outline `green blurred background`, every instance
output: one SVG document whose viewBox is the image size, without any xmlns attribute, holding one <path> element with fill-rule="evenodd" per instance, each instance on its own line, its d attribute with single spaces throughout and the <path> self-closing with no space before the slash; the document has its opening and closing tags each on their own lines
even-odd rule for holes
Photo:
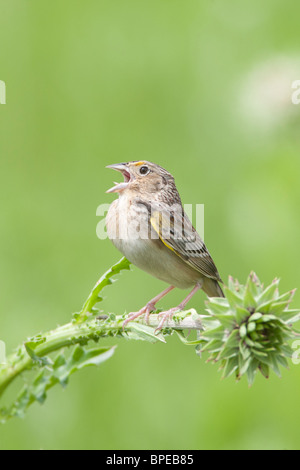
<svg viewBox="0 0 300 470">
<path fill-rule="evenodd" d="M 299 286 L 300 193 L 299 182 L 300 107 L 291 103 L 292 82 L 300 79 L 299 22 L 300 6 L 292 0 L 241 1 L 157 0 L 59 0 L 0 0 L 0 79 L 7 83 L 7 105 L 0 105 L 0 186 L 1 208 L 0 253 L 0 287 L 1 299 L 0 338 L 6 342 L 8 353 L 27 337 L 69 321 L 71 313 L 79 309 L 98 277 L 121 256 L 109 241 L 96 238 L 96 207 L 102 203 L 110 203 L 115 196 L 105 194 L 115 177 L 104 165 L 123 161 L 145 159 L 156 162 L 172 171 L 184 203 L 205 203 L 205 240 L 224 280 L 230 274 L 244 281 L 253 269 L 266 284 L 279 275 L 283 291 Z M 73 376 L 67 389 L 53 388 L 44 406 L 34 405 L 23 420 L 15 419 L 0 428 L 0 449 L 217 449 L 299 449 L 299 404 L 300 366 L 291 366 L 282 379 L 272 376 L 268 381 L 259 376 L 250 390 L 245 381 L 235 383 L 233 377 L 221 382 L 218 370 L 172 336 L 167 345 L 120 341 L 105 341 L 108 345 L 118 343 L 116 354 L 99 368 L 89 368 Z M 118 282 L 105 291 L 103 309 L 121 313 L 137 309 L 166 285 L 135 268 L 119 276 Z M 162 303 L 167 308 L 182 299 L 183 292 L 177 290 Z M 205 294 L 199 293 L 190 304 L 203 312 Z M 300 305 L 299 293 L 293 305 Z"/>
</svg>

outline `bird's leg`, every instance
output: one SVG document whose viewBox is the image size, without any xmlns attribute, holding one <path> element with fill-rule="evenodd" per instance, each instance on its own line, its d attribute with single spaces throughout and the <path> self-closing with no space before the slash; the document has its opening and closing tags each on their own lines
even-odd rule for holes
<svg viewBox="0 0 300 470">
<path fill-rule="evenodd" d="M 184 310 L 185 307 L 189 301 L 194 295 L 202 286 L 202 282 L 198 282 L 192 290 L 184 300 L 176 307 L 174 307 L 164 312 L 162 312 L 157 316 L 161 317 L 161 319 L 155 331 L 155 333 L 159 332 L 163 327 L 164 323 L 168 320 L 172 318 L 172 317 L 176 312 Z"/>
<path fill-rule="evenodd" d="M 152 299 L 146 304 L 147 305 L 137 312 L 133 312 L 129 314 L 125 321 L 123 323 L 123 330 L 127 324 L 131 321 L 134 320 L 140 316 L 144 314 L 146 323 L 148 323 L 149 319 L 150 312 L 155 309 L 155 307 L 156 303 L 160 300 L 172 290 L 174 289 L 174 286 L 169 286 L 169 287 Z"/>
</svg>

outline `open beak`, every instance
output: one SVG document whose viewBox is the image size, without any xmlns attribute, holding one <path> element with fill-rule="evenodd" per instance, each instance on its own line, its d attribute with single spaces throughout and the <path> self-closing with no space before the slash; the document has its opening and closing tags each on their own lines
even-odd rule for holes
<svg viewBox="0 0 300 470">
<path fill-rule="evenodd" d="M 122 191 L 127 188 L 131 178 L 131 176 L 127 168 L 127 164 L 125 163 L 121 163 L 117 164 L 113 164 L 105 167 L 108 168 L 113 169 L 122 173 L 124 178 L 124 182 L 119 183 L 115 183 L 115 186 L 114 186 L 105 192 L 107 193 L 111 193 L 118 192 Z"/>
</svg>

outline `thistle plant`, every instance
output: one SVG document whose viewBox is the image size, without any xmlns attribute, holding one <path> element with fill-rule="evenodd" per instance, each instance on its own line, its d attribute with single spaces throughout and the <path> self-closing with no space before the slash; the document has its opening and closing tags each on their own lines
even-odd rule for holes
<svg viewBox="0 0 300 470">
<path fill-rule="evenodd" d="M 196 353 L 208 353 L 208 361 L 220 363 L 224 378 L 234 373 L 239 380 L 245 373 L 251 385 L 258 370 L 267 378 L 271 367 L 279 375 L 279 366 L 288 367 L 287 358 L 291 357 L 292 351 L 289 342 L 299 334 L 291 327 L 299 318 L 299 310 L 288 309 L 295 291 L 280 295 L 278 289 L 279 280 L 275 281 L 265 289 L 253 272 L 244 287 L 230 277 L 228 285 L 225 289 L 225 298 L 212 298 L 207 301 L 207 314 L 199 314 L 193 309 L 176 313 L 165 325 L 162 331 L 156 332 L 160 320 L 156 311 L 151 314 L 147 325 L 142 317 L 128 324 L 123 328 L 125 314 L 116 315 L 110 312 L 103 312 L 99 308 L 102 298 L 100 294 L 105 287 L 111 285 L 114 279 L 121 271 L 130 269 L 130 263 L 123 258 L 100 278 L 80 311 L 74 314 L 71 322 L 46 333 L 41 333 L 24 341 L 0 368 L 0 401 L 10 385 L 16 378 L 21 377 L 24 383 L 16 399 L 7 405 L 0 407 L 0 422 L 4 422 L 15 416 L 23 416 L 29 407 L 35 402 L 44 403 L 48 391 L 59 383 L 63 388 L 67 385 L 72 374 L 88 366 L 97 366 L 113 356 L 116 346 L 103 347 L 93 346 L 103 338 L 114 337 L 152 342 L 166 342 L 166 338 L 176 332 L 183 343 L 196 346 Z M 187 332 L 196 331 L 196 338 L 192 340 Z"/>
<path fill-rule="evenodd" d="M 293 352 L 289 344 L 290 340 L 296 336 L 297 332 L 291 327 L 299 318 L 299 310 L 289 309 L 289 305 L 294 295 L 295 290 L 279 295 L 279 279 L 275 279 L 266 289 L 253 271 L 249 276 L 245 287 L 230 277 L 228 285 L 225 289 L 225 298 L 212 298 L 207 301 L 207 311 L 210 315 L 204 321 L 207 330 L 201 335 L 207 341 L 205 345 L 197 348 L 209 353 L 208 361 L 219 362 L 223 371 L 223 377 L 227 377 L 234 373 L 238 380 L 246 373 L 249 384 L 253 383 L 257 371 L 261 372 L 264 377 L 269 378 L 270 368 L 280 377 L 280 366 L 288 368 L 287 358 L 291 357 Z"/>
</svg>

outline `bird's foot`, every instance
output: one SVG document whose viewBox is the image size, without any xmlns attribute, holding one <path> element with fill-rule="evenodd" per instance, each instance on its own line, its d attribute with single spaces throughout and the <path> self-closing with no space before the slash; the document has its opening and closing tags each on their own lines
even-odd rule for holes
<svg viewBox="0 0 300 470">
<path fill-rule="evenodd" d="M 166 311 L 160 312 L 158 315 L 159 318 L 161 318 L 159 323 L 156 329 L 155 330 L 155 334 L 156 334 L 161 331 L 166 321 L 171 320 L 174 314 L 177 312 L 182 310 L 181 306 L 177 306 L 179 307 L 174 307 Z"/>
<path fill-rule="evenodd" d="M 123 323 L 123 327 L 122 325 L 123 330 L 124 330 L 128 323 L 138 318 L 143 315 L 144 315 L 144 319 L 147 325 L 149 322 L 149 316 L 151 312 L 151 311 L 155 310 L 155 306 L 153 303 L 149 302 L 148 304 L 137 312 L 133 312 L 129 313 L 127 317 Z"/>
</svg>

